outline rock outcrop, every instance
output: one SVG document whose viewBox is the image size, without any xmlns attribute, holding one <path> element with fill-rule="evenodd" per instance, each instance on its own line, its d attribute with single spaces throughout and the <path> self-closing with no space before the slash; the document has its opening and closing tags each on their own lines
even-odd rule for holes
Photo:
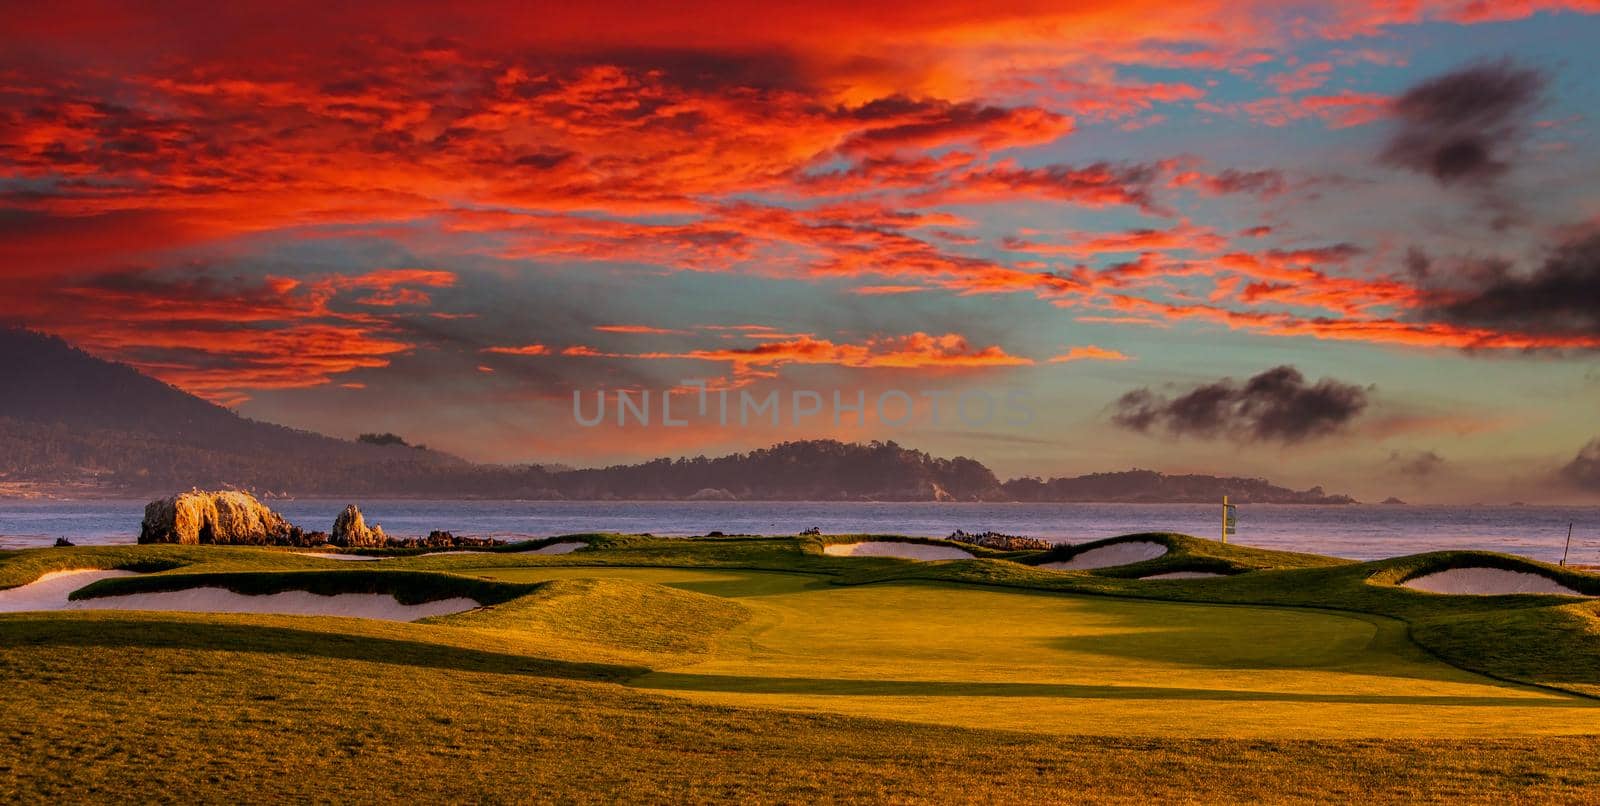
<svg viewBox="0 0 1600 806">
<path fill-rule="evenodd" d="M 1046 540 L 1036 538 L 1010 535 L 989 531 L 977 534 L 967 533 L 962 530 L 956 530 L 947 538 L 951 540 L 1003 551 L 1048 550 L 1054 548 L 1054 544 Z"/>
<path fill-rule="evenodd" d="M 330 532 L 329 541 L 336 546 L 348 548 L 371 548 L 386 547 L 388 540 L 380 525 L 375 524 L 370 528 L 366 525 L 361 511 L 354 503 L 346 507 L 337 517 Z"/>
<path fill-rule="evenodd" d="M 138 543 L 157 543 L 237 545 L 300 545 L 304 540 L 303 532 L 249 494 L 238 491 L 210 492 L 193 490 L 147 504 Z"/>
<path fill-rule="evenodd" d="M 387 538 L 386 547 L 396 549 L 405 549 L 426 548 L 430 549 L 469 548 L 487 548 L 506 545 L 506 541 L 500 539 L 457 536 L 446 530 L 433 530 L 426 537 L 416 538 Z"/>
</svg>

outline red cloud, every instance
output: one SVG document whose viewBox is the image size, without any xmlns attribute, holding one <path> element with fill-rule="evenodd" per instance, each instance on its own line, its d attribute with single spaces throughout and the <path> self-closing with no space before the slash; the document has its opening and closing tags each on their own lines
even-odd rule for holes
<svg viewBox="0 0 1600 806">
<path fill-rule="evenodd" d="M 1333 128 L 1346 128 L 1368 124 L 1388 116 L 1390 100 L 1388 96 L 1344 90 L 1334 94 L 1291 97 L 1287 96 L 1270 97 L 1246 102 L 1222 105 L 1203 103 L 1195 105 L 1199 109 L 1220 114 L 1241 114 L 1266 126 L 1279 127 L 1305 119 L 1319 119 Z"/>
<path fill-rule="evenodd" d="M 345 289 L 403 295 L 416 290 L 409 286 L 442 287 L 454 283 L 453 273 L 431 270 L 382 270 L 360 275 L 322 275 L 303 279 L 269 276 L 256 281 L 223 281 L 204 274 L 173 278 L 141 273 L 101 275 L 61 289 L 7 284 L 0 288 L 17 289 L 13 313 L 102 356 L 126 361 L 170 383 L 210 399 L 233 405 L 246 399 L 246 390 L 315 387 L 351 370 L 387 367 L 392 356 L 413 349 L 388 320 L 371 314 L 340 310 L 334 298 Z"/>
<path fill-rule="evenodd" d="M 202 392 L 237 399 L 243 389 L 318 384 L 413 348 L 401 315 L 465 316 L 427 309 L 456 276 L 437 269 L 387 269 L 355 275 L 230 268 L 286 265 L 285 241 L 349 238 L 398 244 L 416 254 L 537 262 L 542 266 L 605 263 L 793 278 L 844 277 L 868 297 L 937 288 L 960 294 L 1025 293 L 1116 319 L 1213 321 L 1262 333 L 1448 346 L 1539 346 L 1537 337 L 1406 322 L 1419 292 L 1344 253 L 1241 250 L 1213 231 L 1170 222 L 1123 231 L 1020 236 L 1004 245 L 1026 254 L 998 257 L 982 243 L 968 207 L 1106 208 L 1169 216 L 1171 188 L 1271 200 L 1289 186 L 1272 168 L 1215 171 L 1185 157 L 1125 163 L 1060 160 L 1075 120 L 1148 125 L 1164 103 L 1245 116 L 1271 126 L 1316 119 L 1335 127 L 1362 125 L 1387 113 L 1387 97 L 1351 90 L 1316 90 L 1335 71 L 1316 61 L 1271 79 L 1281 96 L 1233 105 L 1207 104 L 1205 76 L 1151 83 L 1122 76 L 1128 66 L 1257 72 L 1299 38 L 1351 36 L 1427 19 L 1477 23 L 1550 11 L 1600 11 L 1595 0 L 1312 4 L 1170 4 L 958 2 L 826 3 L 737 10 L 719 4 L 511 6 L 469 0 L 448 14 L 410 0 L 384 6 L 176 2 L 158 16 L 107 3 L 33 3 L 9 10 L 0 59 L 0 246 L 9 313 Z M 835 363 L 1014 360 L 928 336 L 898 345 L 767 338 L 782 354 L 831 356 Z M 171 268 L 221 265 L 196 279 Z M 659 334 L 642 326 L 613 325 L 606 332 Z"/>
</svg>

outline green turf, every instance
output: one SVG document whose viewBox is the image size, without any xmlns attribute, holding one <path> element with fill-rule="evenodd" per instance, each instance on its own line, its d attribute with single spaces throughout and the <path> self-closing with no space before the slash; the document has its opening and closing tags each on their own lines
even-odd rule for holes
<svg viewBox="0 0 1600 806">
<path fill-rule="evenodd" d="M 140 546 L 0 552 L 0 589 L 66 568 L 130 568 L 158 573 L 98 582 L 94 595 L 217 584 L 246 594 L 290 590 L 390 592 L 407 601 L 471 594 L 490 607 L 409 625 L 331 618 L 94 612 L 0 615 L 1 798 L 43 801 L 129 799 L 777 800 L 880 799 L 1051 801 L 1325 800 L 1344 796 L 1453 801 L 1575 800 L 1600 783 L 1600 702 L 1577 694 L 1600 694 L 1600 641 L 1595 602 L 1548 596 L 1462 597 L 1413 592 L 1394 583 L 1442 567 L 1483 564 L 1537 571 L 1593 593 L 1597 579 L 1504 556 L 1452 551 L 1366 564 L 1156 534 L 1172 551 L 1137 568 L 1066 573 L 1030 567 L 1047 554 L 980 552 L 977 559 L 934 563 L 824 556 L 823 545 L 885 536 L 676 540 L 589 534 L 592 549 L 571 554 L 467 553 L 353 564 L 270 549 Z M 1233 574 L 1224 580 L 1140 581 L 1130 575 L 1197 567 Z"/>
</svg>

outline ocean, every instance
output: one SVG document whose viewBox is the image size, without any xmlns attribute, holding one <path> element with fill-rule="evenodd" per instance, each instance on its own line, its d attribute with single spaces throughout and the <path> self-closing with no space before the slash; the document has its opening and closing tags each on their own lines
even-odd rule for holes
<svg viewBox="0 0 1600 806">
<path fill-rule="evenodd" d="M 369 523 L 378 522 L 393 536 L 417 536 L 439 528 L 463 535 L 513 539 L 597 531 L 689 536 L 709 533 L 787 535 L 815 526 L 827 533 L 876 533 L 944 537 L 956 529 L 977 532 L 988 530 L 1074 543 L 1138 531 L 1174 531 L 1216 539 L 1220 526 L 1220 505 L 1132 504 L 741 502 L 568 502 L 375 500 L 359 502 Z M 1574 524 L 1570 563 L 1600 565 L 1600 507 L 1472 506 L 1346 506 L 1242 505 L 1238 511 L 1239 530 L 1229 541 L 1256 547 L 1318 553 L 1363 560 L 1445 549 L 1479 549 L 1516 554 L 1550 562 L 1560 561 L 1569 523 Z M 141 500 L 45 501 L 0 501 L 0 549 L 48 546 L 61 536 L 79 544 L 135 543 L 145 502 Z M 348 500 L 294 499 L 267 503 L 303 528 L 327 530 Z"/>
</svg>

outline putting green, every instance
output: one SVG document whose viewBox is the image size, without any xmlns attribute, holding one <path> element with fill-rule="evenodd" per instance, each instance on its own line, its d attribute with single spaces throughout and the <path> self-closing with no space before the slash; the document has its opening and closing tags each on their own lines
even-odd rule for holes
<svg viewBox="0 0 1600 806">
<path fill-rule="evenodd" d="M 518 582 L 585 577 L 630 579 L 737 599 L 754 617 L 720 637 L 709 655 L 634 678 L 632 685 L 708 703 L 848 714 L 938 724 L 1062 734 L 1298 738 L 1371 737 L 1449 738 L 1589 734 L 1600 731 L 1600 704 L 1577 697 L 1497 681 L 1454 668 L 1427 655 L 1408 640 L 1402 622 L 1376 616 L 1290 608 L 1188 604 L 1029 592 L 931 582 L 837 586 L 807 575 L 675 568 L 457 568 L 460 573 Z"/>
</svg>

